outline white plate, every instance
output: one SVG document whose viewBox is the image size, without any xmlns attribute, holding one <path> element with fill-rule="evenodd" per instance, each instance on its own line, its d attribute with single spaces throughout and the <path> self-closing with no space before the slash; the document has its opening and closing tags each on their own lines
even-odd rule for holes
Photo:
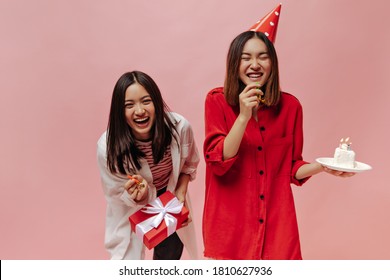
<svg viewBox="0 0 390 280">
<path fill-rule="evenodd" d="M 360 172 L 365 171 L 373 169 L 372 168 L 370 165 L 356 161 L 355 160 L 356 165 L 354 168 L 350 168 L 342 167 L 335 165 L 334 164 L 334 159 L 332 158 L 322 157 L 324 158 L 317 158 L 316 161 L 324 166 L 325 166 L 331 169 L 346 172 Z"/>
</svg>

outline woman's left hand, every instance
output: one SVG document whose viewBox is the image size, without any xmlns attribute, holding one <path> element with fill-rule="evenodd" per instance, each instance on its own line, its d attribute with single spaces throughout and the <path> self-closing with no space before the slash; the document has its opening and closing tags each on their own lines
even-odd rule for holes
<svg viewBox="0 0 390 280">
<path fill-rule="evenodd" d="M 332 175 L 345 178 L 350 177 L 355 175 L 357 173 L 351 172 L 345 172 L 331 169 L 327 167 L 323 166 L 323 170 L 327 173 L 331 174 Z"/>
<path fill-rule="evenodd" d="M 177 190 L 175 194 L 178 200 L 183 203 L 183 204 L 189 211 L 189 207 L 188 209 L 185 199 L 186 194 L 183 192 L 179 190 Z M 188 225 L 192 220 L 190 213 L 189 212 L 188 219 L 186 220 L 182 223 L 182 227 L 184 227 Z"/>
<path fill-rule="evenodd" d="M 190 180 L 190 176 L 187 174 L 181 173 L 179 176 L 177 185 L 175 189 L 175 195 L 179 201 L 183 203 L 185 207 L 189 210 L 186 203 L 186 198 L 189 180 Z M 182 227 L 184 227 L 188 225 L 192 220 L 190 213 L 189 214 L 188 219 L 186 220 L 182 223 Z"/>
<path fill-rule="evenodd" d="M 182 223 L 182 227 L 184 227 L 188 225 L 188 224 L 192 222 L 191 213 L 189 213 L 188 218 Z M 184 205 L 189 211 L 189 208 L 187 206 L 185 201 L 184 200 Z"/>
</svg>

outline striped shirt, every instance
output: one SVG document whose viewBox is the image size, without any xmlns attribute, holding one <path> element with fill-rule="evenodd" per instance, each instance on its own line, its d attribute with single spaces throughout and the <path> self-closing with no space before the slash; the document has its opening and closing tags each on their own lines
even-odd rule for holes
<svg viewBox="0 0 390 280">
<path fill-rule="evenodd" d="M 157 190 L 159 190 L 167 186 L 173 168 L 172 165 L 172 159 L 171 154 L 170 145 L 168 146 L 166 151 L 165 151 L 163 159 L 159 163 L 155 164 L 154 163 L 152 148 L 152 141 L 145 142 L 137 141 L 136 146 L 145 154 L 145 158 L 147 161 L 151 171 L 153 179 L 153 183 Z"/>
</svg>

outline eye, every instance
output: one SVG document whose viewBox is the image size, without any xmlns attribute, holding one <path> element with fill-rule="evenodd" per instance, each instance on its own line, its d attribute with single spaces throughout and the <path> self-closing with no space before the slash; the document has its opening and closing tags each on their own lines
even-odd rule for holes
<svg viewBox="0 0 390 280">
<path fill-rule="evenodd" d="M 269 55 L 267 54 L 262 54 L 258 57 L 262 60 L 266 60 L 269 59 Z"/>
<path fill-rule="evenodd" d="M 244 61 L 249 61 L 250 59 L 250 57 L 248 56 L 243 56 L 240 58 Z"/>
<path fill-rule="evenodd" d="M 130 109 L 134 107 L 134 104 L 132 103 L 126 103 L 125 106 L 126 109 Z"/>
<path fill-rule="evenodd" d="M 152 101 L 152 100 L 148 98 L 149 99 L 144 99 L 142 103 L 146 105 L 150 104 Z"/>
</svg>

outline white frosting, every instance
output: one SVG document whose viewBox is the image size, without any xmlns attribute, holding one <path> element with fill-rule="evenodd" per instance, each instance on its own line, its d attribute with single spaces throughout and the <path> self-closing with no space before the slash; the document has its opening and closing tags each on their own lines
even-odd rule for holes
<svg viewBox="0 0 390 280">
<path fill-rule="evenodd" d="M 347 168 L 354 168 L 355 166 L 355 152 L 347 148 L 349 147 L 345 144 L 342 144 L 341 147 L 342 148 L 338 147 L 335 149 L 334 158 L 334 165 Z"/>
</svg>

